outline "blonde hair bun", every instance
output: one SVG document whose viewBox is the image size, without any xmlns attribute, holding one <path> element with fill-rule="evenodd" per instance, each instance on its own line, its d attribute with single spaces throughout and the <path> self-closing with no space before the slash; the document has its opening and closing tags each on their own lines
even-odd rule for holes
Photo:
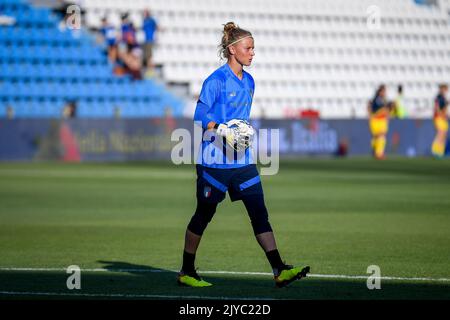
<svg viewBox="0 0 450 320">
<path fill-rule="evenodd" d="M 239 28 L 239 26 L 233 22 L 227 22 L 227 23 L 223 25 L 223 34 L 221 42 L 219 45 L 219 56 L 226 59 L 229 57 L 228 46 L 241 38 L 253 35 L 248 31 L 244 29 Z"/>
</svg>

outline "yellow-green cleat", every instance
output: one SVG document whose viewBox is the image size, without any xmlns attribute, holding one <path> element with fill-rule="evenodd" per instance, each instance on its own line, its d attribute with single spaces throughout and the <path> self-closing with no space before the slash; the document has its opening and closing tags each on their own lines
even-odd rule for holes
<svg viewBox="0 0 450 320">
<path fill-rule="evenodd" d="M 307 266 L 303 268 L 290 266 L 291 265 L 285 265 L 285 266 L 278 275 L 274 276 L 275 283 L 277 287 L 281 288 L 286 286 L 292 282 L 296 280 L 298 280 L 304 277 L 306 277 L 306 274 L 310 272 L 310 268 L 311 267 Z"/>
<path fill-rule="evenodd" d="M 183 286 L 194 287 L 207 287 L 212 286 L 212 284 L 208 282 L 201 279 L 196 272 L 197 271 L 187 272 L 188 273 L 181 271 L 180 272 L 177 277 L 177 281 L 179 285 Z"/>
</svg>

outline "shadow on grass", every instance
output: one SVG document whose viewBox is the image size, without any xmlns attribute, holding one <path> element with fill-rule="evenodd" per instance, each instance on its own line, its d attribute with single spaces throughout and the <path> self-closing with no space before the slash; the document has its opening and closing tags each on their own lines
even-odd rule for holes
<svg viewBox="0 0 450 320">
<path fill-rule="evenodd" d="M 81 271 L 81 290 L 67 290 L 66 281 L 70 275 L 62 271 L 0 271 L 0 299 L 161 299 L 253 299 L 257 300 L 261 299 L 310 299 L 321 300 L 325 299 L 340 300 L 393 299 L 450 299 L 450 285 L 445 283 L 437 283 L 402 281 L 382 281 L 380 290 L 367 290 L 366 280 L 334 279 L 324 279 L 309 277 L 293 283 L 287 288 L 279 289 L 274 286 L 273 279 L 269 276 L 204 274 L 203 278 L 215 285 L 205 288 L 193 288 L 181 287 L 177 285 L 175 272 L 150 266 L 133 264 L 119 261 L 101 261 L 106 272 Z"/>
</svg>

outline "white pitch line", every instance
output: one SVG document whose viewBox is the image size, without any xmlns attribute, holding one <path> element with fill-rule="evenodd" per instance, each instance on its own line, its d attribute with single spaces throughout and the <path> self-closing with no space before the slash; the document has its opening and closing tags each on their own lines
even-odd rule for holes
<svg viewBox="0 0 450 320">
<path fill-rule="evenodd" d="M 163 273 L 168 272 L 177 274 L 178 270 L 145 269 L 117 269 L 95 268 L 80 269 L 85 272 L 107 272 L 152 273 Z M 450 282 L 450 278 L 439 278 L 417 277 L 405 277 L 383 276 L 378 279 L 385 280 L 416 281 L 446 282 Z M 218 274 L 241 275 L 273 276 L 273 273 L 257 272 L 249 272 L 227 271 L 210 271 L 198 271 L 202 274 Z M 362 279 L 366 280 L 369 276 L 351 275 L 316 274 L 308 274 L 307 277 L 337 279 Z M 36 268 L 14 267 L 0 267 L 0 271 L 50 271 L 66 271 L 66 268 Z"/>
<path fill-rule="evenodd" d="M 234 297 L 216 296 L 218 297 L 210 296 L 181 295 L 165 295 L 143 294 L 118 294 L 96 293 L 86 294 L 88 293 L 69 293 L 47 292 L 26 292 L 4 291 L 0 291 L 0 295 L 26 295 L 35 296 L 63 296 L 68 297 L 72 296 L 77 297 L 97 297 L 120 298 L 149 298 L 172 299 L 197 299 L 220 300 L 280 300 L 278 299 L 256 297 Z"/>
</svg>

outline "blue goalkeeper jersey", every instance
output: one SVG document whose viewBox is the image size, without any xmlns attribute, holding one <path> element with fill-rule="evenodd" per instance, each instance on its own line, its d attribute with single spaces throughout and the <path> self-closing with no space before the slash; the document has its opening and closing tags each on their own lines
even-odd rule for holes
<svg viewBox="0 0 450 320">
<path fill-rule="evenodd" d="M 194 116 L 194 121 L 202 125 L 203 131 L 203 136 L 202 143 L 197 160 L 197 163 L 207 167 L 224 169 L 229 168 L 236 168 L 251 164 L 253 164 L 253 156 L 250 148 L 246 149 L 245 152 L 230 152 L 230 148 L 226 147 L 225 139 L 214 134 L 213 130 L 207 130 L 207 126 L 209 122 L 213 121 L 217 123 L 225 123 L 233 119 L 249 120 L 251 108 L 255 87 L 254 80 L 250 74 L 244 71 L 242 81 L 235 75 L 228 64 L 225 64 L 216 70 L 204 81 L 200 95 L 197 104 Z"/>
</svg>

